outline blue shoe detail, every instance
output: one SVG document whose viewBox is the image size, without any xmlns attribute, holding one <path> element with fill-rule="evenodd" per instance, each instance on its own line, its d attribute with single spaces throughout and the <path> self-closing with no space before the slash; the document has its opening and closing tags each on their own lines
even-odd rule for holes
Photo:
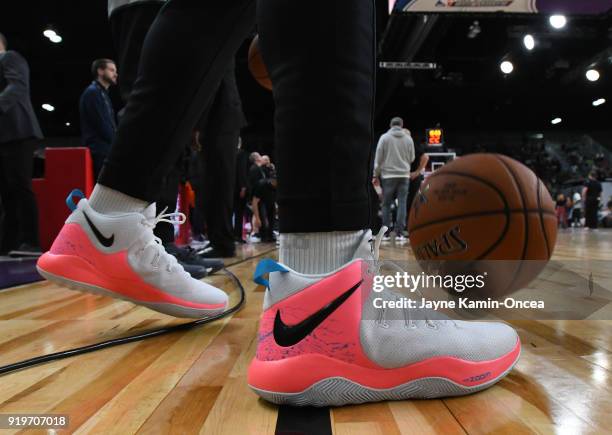
<svg viewBox="0 0 612 435">
<path fill-rule="evenodd" d="M 77 189 L 73 189 L 75 190 L 71 191 L 66 199 L 66 204 L 71 211 L 73 211 L 77 208 L 73 200 L 73 197 L 77 197 L 79 200 L 85 197 L 84 193 L 81 190 Z"/>
<path fill-rule="evenodd" d="M 263 277 L 263 276 L 272 272 L 288 272 L 290 271 L 274 260 L 270 259 L 264 259 L 259 262 L 257 266 L 253 277 L 253 281 L 258 284 L 269 288 L 269 281 Z"/>
</svg>

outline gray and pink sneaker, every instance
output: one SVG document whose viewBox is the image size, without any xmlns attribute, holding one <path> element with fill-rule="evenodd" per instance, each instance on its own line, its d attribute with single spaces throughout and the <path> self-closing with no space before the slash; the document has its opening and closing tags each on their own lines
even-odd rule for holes
<svg viewBox="0 0 612 435">
<path fill-rule="evenodd" d="M 107 215 L 96 212 L 83 197 L 75 207 L 72 201 L 73 196 L 82 196 L 81 192 L 73 191 L 66 202 L 73 211 L 48 252 L 42 255 L 37 262 L 37 270 L 45 278 L 60 285 L 81 291 L 104 295 L 129 301 L 172 316 L 195 318 L 209 317 L 224 312 L 228 303 L 228 297 L 222 290 L 192 278 L 177 261 L 175 257 L 167 253 L 160 241 L 153 233 L 153 229 L 158 222 L 174 222 L 173 218 L 184 219 L 184 215 L 177 213 L 155 215 L 155 204 L 152 204 L 140 213 L 130 213 Z"/>
<path fill-rule="evenodd" d="M 374 252 L 369 248 L 371 233 L 366 234 L 352 261 L 336 271 L 323 275 L 304 275 L 271 260 L 263 260 L 256 271 L 255 281 L 267 286 L 259 331 L 256 355 L 249 368 L 248 381 L 251 388 L 264 399 L 277 404 L 324 406 L 335 406 L 376 401 L 453 396 L 468 394 L 490 387 L 509 373 L 518 360 L 521 349 L 520 339 L 514 329 L 504 323 L 472 322 L 445 320 L 413 320 L 416 316 L 405 309 L 384 310 L 374 307 L 373 298 L 396 300 L 399 295 L 389 290 L 373 292 L 374 261 L 378 260 L 378 248 L 385 232 L 381 231 L 376 240 Z M 269 282 L 262 277 L 269 273 Z"/>
</svg>

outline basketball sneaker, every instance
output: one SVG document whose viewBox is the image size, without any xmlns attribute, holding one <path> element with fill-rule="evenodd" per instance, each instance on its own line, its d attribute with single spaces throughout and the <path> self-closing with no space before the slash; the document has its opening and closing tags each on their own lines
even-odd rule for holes
<svg viewBox="0 0 612 435">
<path fill-rule="evenodd" d="M 185 219 L 184 215 L 177 213 L 155 215 L 155 203 L 149 206 L 140 213 L 130 213 L 107 215 L 99 213 L 92 209 L 86 199 L 81 199 L 75 208 L 70 197 L 66 201 L 73 210 L 49 251 L 42 255 L 37 262 L 37 270 L 45 278 L 60 285 L 81 291 L 104 295 L 129 301 L 172 316 L 196 318 L 212 316 L 220 313 L 226 309 L 228 298 L 223 291 L 191 277 L 178 262 L 176 258 L 165 251 L 160 239 L 154 236 L 153 229 L 159 222 L 174 222 L 171 218 Z"/>
<path fill-rule="evenodd" d="M 373 277 L 377 270 L 378 252 L 384 232 L 380 232 L 371 251 L 369 241 L 371 234 L 366 234 L 352 261 L 340 269 L 325 275 L 304 275 L 271 260 L 264 260 L 257 266 L 255 281 L 267 287 L 258 336 L 258 346 L 248 371 L 248 384 L 259 396 L 273 403 L 301 406 L 336 406 L 376 401 L 442 397 L 468 394 L 490 387 L 506 375 L 519 359 L 521 345 L 516 332 L 504 323 L 474 322 L 425 319 L 406 309 L 380 309 L 375 307 L 373 299 L 397 300 L 399 295 L 389 289 L 373 292 Z M 269 273 L 269 281 L 264 278 Z"/>
</svg>

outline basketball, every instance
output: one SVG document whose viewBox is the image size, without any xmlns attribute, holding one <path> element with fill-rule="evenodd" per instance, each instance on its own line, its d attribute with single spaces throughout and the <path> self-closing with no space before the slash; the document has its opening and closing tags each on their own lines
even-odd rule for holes
<svg viewBox="0 0 612 435">
<path fill-rule="evenodd" d="M 545 186 L 531 170 L 521 163 L 504 155 L 492 154 L 472 154 L 455 160 L 432 173 L 423 183 L 413 202 L 409 217 L 410 242 L 415 255 L 422 265 L 435 264 L 446 272 L 456 273 L 494 268 L 496 276 L 489 276 L 495 292 L 487 296 L 499 296 L 508 294 L 526 285 L 538 275 L 551 257 L 556 242 L 557 224 L 553 200 Z"/>
<path fill-rule="evenodd" d="M 272 83 L 268 75 L 268 73 L 259 48 L 259 38 L 257 34 L 250 44 L 248 55 L 248 67 L 254 79 L 263 87 L 269 90 L 272 90 Z"/>
</svg>

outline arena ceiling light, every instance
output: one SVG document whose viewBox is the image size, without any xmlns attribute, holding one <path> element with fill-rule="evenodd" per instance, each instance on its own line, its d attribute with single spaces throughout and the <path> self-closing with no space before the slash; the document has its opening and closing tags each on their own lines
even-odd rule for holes
<svg viewBox="0 0 612 435">
<path fill-rule="evenodd" d="M 49 112 L 53 112 L 55 109 L 56 108 L 52 105 L 47 103 L 45 103 L 41 105 L 42 109 Z"/>
<path fill-rule="evenodd" d="M 70 122 L 66 122 L 65 125 L 66 127 L 70 127 L 71 125 L 71 123 Z"/>
<path fill-rule="evenodd" d="M 514 68 L 514 67 L 513 63 L 507 60 L 505 60 L 501 62 L 500 67 L 501 71 L 505 74 L 509 74 L 513 72 Z"/>
<path fill-rule="evenodd" d="M 604 98 L 600 98 L 598 99 L 593 101 L 592 104 L 592 105 L 596 107 L 601 105 L 605 103 L 606 101 L 606 99 Z"/>
<path fill-rule="evenodd" d="M 53 43 L 61 43 L 63 39 L 62 38 L 52 26 L 49 26 L 43 31 L 43 35 L 47 38 Z"/>
<path fill-rule="evenodd" d="M 588 69 L 585 74 L 588 81 L 594 82 L 600 79 L 600 74 L 598 70 L 594 69 Z"/>
<path fill-rule="evenodd" d="M 477 37 L 481 32 L 481 28 L 479 24 L 479 21 L 475 21 L 470 25 L 467 36 L 469 39 L 473 39 Z"/>
<path fill-rule="evenodd" d="M 550 16 L 549 21 L 550 25 L 554 28 L 557 29 L 561 29 L 565 27 L 567 23 L 567 18 L 563 15 L 555 14 L 557 15 L 554 15 Z"/>
<path fill-rule="evenodd" d="M 525 35 L 523 39 L 523 43 L 526 49 L 530 51 L 535 47 L 535 39 L 532 35 L 528 34 L 526 35 Z"/>
<path fill-rule="evenodd" d="M 558 117 L 555 118 L 551 120 L 551 124 L 556 125 L 561 123 L 562 121 L 562 119 Z"/>
</svg>

